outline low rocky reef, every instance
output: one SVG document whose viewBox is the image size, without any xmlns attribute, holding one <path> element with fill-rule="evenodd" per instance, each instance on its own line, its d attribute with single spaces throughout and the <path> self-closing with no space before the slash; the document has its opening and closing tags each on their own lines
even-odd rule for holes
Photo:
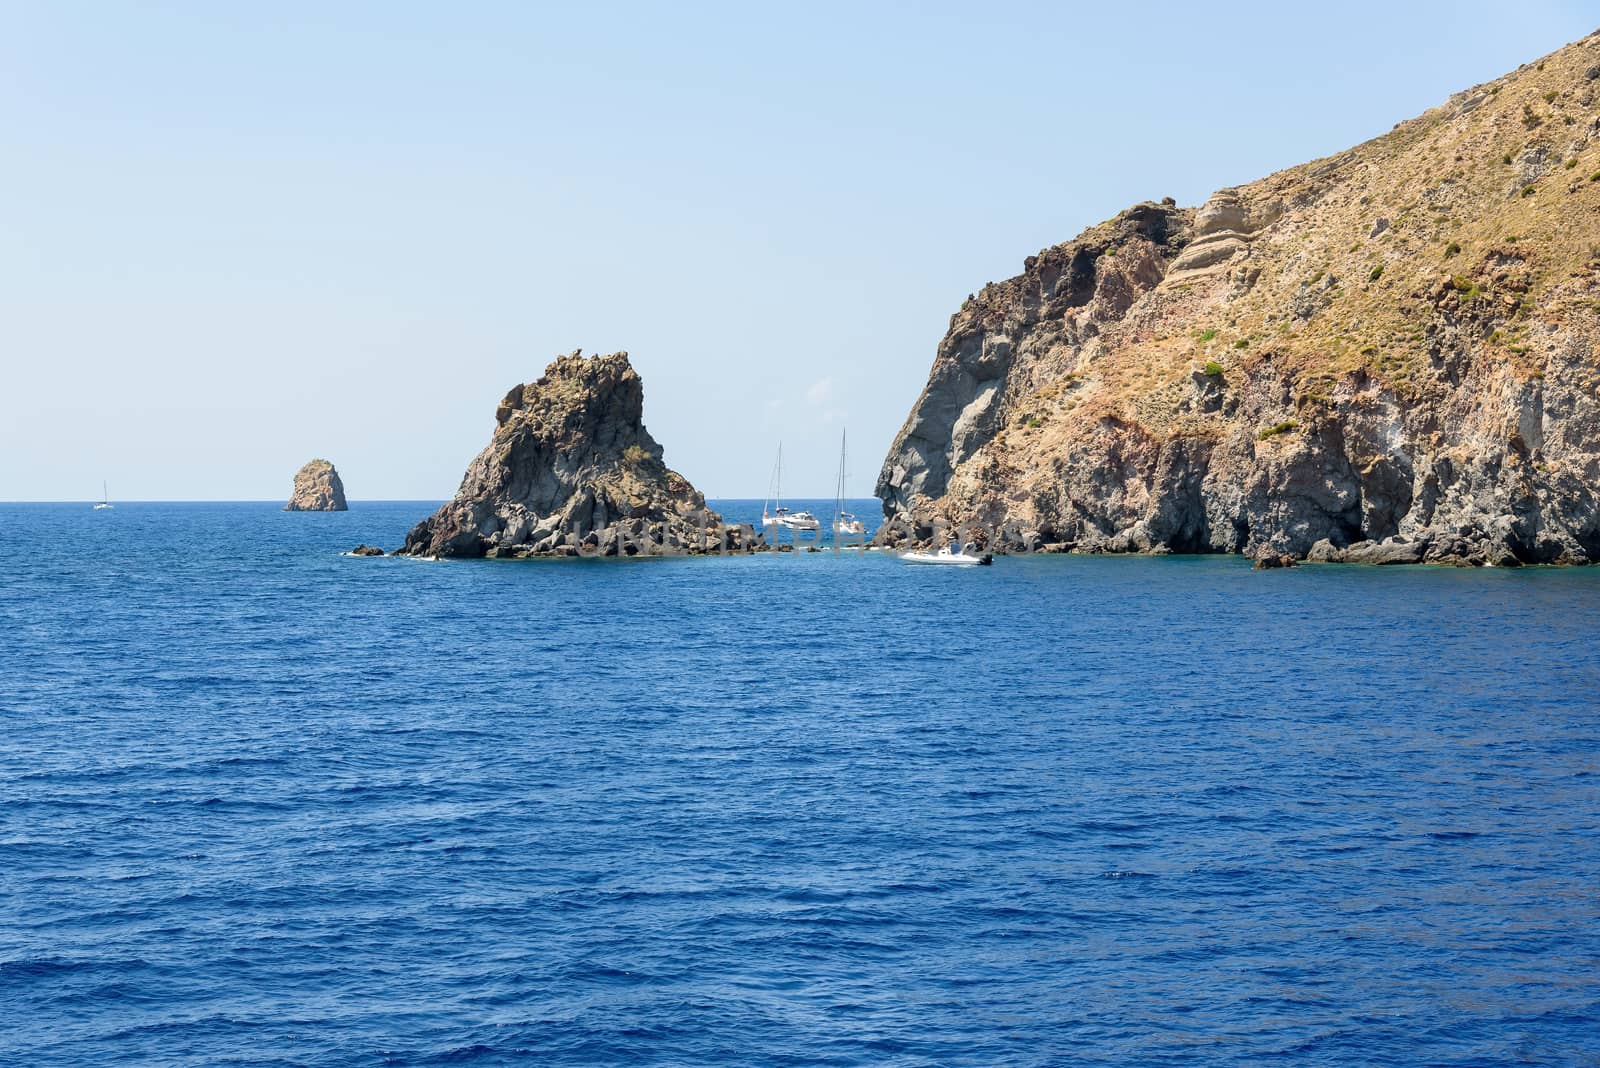
<svg viewBox="0 0 1600 1068">
<path fill-rule="evenodd" d="M 1384 566 L 1397 565 L 1432 565 L 1456 567 L 1519 567 L 1529 564 L 1553 566 L 1584 566 L 1590 561 L 1562 556 L 1533 562 L 1523 560 L 1503 542 L 1480 538 L 1475 531 L 1437 533 L 1425 530 L 1411 535 L 1395 535 L 1380 539 L 1337 540 L 1322 537 L 1304 553 L 1283 552 L 1265 544 L 1247 555 L 1257 569 L 1291 568 L 1303 562 Z M 871 542 L 875 547 L 893 550 L 925 548 L 957 540 L 974 549 L 999 555 L 1061 554 L 1082 555 L 1196 555 L 1161 544 L 1150 545 L 1095 537 L 1059 541 L 1055 532 L 1025 529 L 1015 523 L 986 527 L 970 523 L 949 523 L 939 519 L 924 522 L 892 517 L 881 526 Z M 1240 555 L 1236 552 L 1200 550 L 1198 555 Z"/>
<path fill-rule="evenodd" d="M 399 554 L 435 558 L 510 558 L 703 554 L 754 549 L 760 540 L 749 527 L 726 526 L 687 479 L 664 465 L 663 451 L 642 422 L 643 386 L 625 351 L 585 359 L 579 350 L 555 359 L 536 382 L 514 386 L 497 406 L 492 440 L 470 464 L 455 497 L 409 532 Z"/>
<path fill-rule="evenodd" d="M 317 458 L 306 463 L 295 475 L 291 498 L 282 510 L 291 512 L 306 511 L 346 511 L 348 507 L 342 482 L 333 464 L 325 459 Z"/>
<path fill-rule="evenodd" d="M 837 546 L 823 543 L 785 543 L 770 539 L 750 524 L 724 524 L 714 511 L 689 517 L 689 526 L 664 527 L 652 524 L 621 522 L 545 550 L 519 546 L 506 550 L 495 548 L 481 554 L 487 559 L 632 558 L 748 555 L 758 553 L 813 553 L 868 549 L 864 539 Z M 412 556 L 438 560 L 440 556 L 397 549 L 388 554 L 380 547 L 361 543 L 346 554 L 359 557 Z M 456 558 L 471 558 L 459 553 Z"/>
</svg>

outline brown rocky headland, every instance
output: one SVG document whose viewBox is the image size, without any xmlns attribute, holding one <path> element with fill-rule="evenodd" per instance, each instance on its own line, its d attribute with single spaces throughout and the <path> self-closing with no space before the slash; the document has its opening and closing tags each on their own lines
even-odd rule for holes
<svg viewBox="0 0 1600 1068">
<path fill-rule="evenodd" d="M 1451 564 L 1586 563 L 1600 561 L 1600 35 L 1592 35 L 1345 152 L 1217 193 L 1198 209 L 1148 201 L 1026 260 L 1021 275 L 982 287 L 953 315 L 925 386 L 889 452 L 876 487 L 889 522 L 879 543 L 931 543 L 936 528 L 971 530 L 977 542 L 1004 551 L 1243 553 L 1259 559 Z"/>
</svg>

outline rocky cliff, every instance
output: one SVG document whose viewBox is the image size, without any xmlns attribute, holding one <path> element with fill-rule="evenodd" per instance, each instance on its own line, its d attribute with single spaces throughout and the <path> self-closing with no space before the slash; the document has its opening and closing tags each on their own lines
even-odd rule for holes
<svg viewBox="0 0 1600 1068">
<path fill-rule="evenodd" d="M 893 540 L 927 540 L 936 522 L 968 527 L 997 548 L 1063 547 L 1080 551 L 1215 552 L 1380 562 L 1585 563 L 1600 557 L 1600 38 L 1595 34 L 1348 151 L 1216 194 L 1198 210 L 1147 202 L 1025 261 L 1022 275 L 982 288 L 953 316 L 925 387 L 889 452 L 877 486 Z"/>
<path fill-rule="evenodd" d="M 576 352 L 552 361 L 539 381 L 513 387 L 495 410 L 496 429 L 488 446 L 471 462 L 454 499 L 408 533 L 402 553 L 440 557 L 615 555 L 666 548 L 687 552 L 705 551 L 706 530 L 720 526 L 720 517 L 705 510 L 704 498 L 687 480 L 664 465 L 661 448 L 642 424 L 643 387 L 625 352 L 587 358 Z"/>
<path fill-rule="evenodd" d="M 325 459 L 313 459 L 304 465 L 295 475 L 291 498 L 285 506 L 284 511 L 343 511 L 348 509 L 342 482 L 334 466 Z"/>
</svg>

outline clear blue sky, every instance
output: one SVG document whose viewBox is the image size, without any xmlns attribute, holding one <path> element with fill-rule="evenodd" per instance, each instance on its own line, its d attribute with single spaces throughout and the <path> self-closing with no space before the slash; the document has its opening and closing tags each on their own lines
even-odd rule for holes
<svg viewBox="0 0 1600 1068">
<path fill-rule="evenodd" d="M 283 499 L 295 468 L 316 454 L 336 461 L 353 498 L 444 498 L 489 436 L 496 400 L 564 350 L 629 350 L 646 384 L 646 420 L 672 464 L 711 496 L 761 496 L 781 437 L 790 493 L 831 497 L 840 425 L 851 430 L 850 493 L 867 495 L 887 447 L 919 390 L 949 316 L 967 293 L 1019 271 L 1024 257 L 1147 197 L 1199 203 L 1214 189 L 1339 150 L 1595 29 L 1600 15 L 1585 3 L 1336 4 L 670 5 L 323 3 L 195 3 L 0 3 L 0 499 L 92 499 L 104 477 L 120 499 Z"/>
</svg>

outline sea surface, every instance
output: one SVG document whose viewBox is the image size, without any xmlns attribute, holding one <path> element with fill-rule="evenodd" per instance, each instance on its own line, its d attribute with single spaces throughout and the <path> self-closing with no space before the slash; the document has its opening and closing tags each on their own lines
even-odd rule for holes
<svg viewBox="0 0 1600 1068">
<path fill-rule="evenodd" d="M 0 1065 L 1600 1065 L 1600 569 L 1495 571 L 1320 566 L 1260 573 L 1230 558 L 1002 558 L 986 569 L 910 567 L 880 552 L 592 562 L 435 562 L 341 555 L 360 541 L 393 548 L 433 504 L 355 502 L 347 514 L 283 514 L 272 504 L 1 505 L 0 630 Z M 736 520 L 758 516 L 760 502 L 713 502 Z"/>
</svg>

